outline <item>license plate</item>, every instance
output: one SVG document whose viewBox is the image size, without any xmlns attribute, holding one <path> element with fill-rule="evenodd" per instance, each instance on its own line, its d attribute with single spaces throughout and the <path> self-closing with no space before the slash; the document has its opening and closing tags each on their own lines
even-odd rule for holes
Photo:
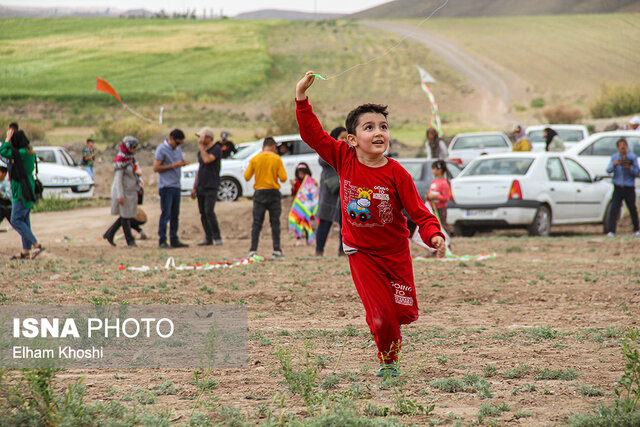
<svg viewBox="0 0 640 427">
<path fill-rule="evenodd" d="M 495 215 L 495 211 L 490 209 L 471 209 L 466 211 L 466 216 L 469 217 L 492 217 Z"/>
<path fill-rule="evenodd" d="M 78 191 L 88 191 L 90 189 L 90 185 L 80 185 L 77 187 Z"/>
</svg>

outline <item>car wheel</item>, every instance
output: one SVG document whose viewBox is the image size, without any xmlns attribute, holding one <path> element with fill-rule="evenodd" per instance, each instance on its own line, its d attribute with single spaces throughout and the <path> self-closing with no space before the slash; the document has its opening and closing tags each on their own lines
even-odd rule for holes
<svg viewBox="0 0 640 427">
<path fill-rule="evenodd" d="M 454 226 L 454 236 L 470 237 L 474 236 L 476 231 L 472 228 L 469 226 L 464 226 L 461 224 L 456 223 Z"/>
<path fill-rule="evenodd" d="M 535 214 L 534 219 L 530 226 L 528 228 L 529 235 L 534 236 L 548 236 L 550 231 L 551 223 L 551 213 L 548 207 L 543 205 L 539 207 Z"/>
<path fill-rule="evenodd" d="M 358 217 L 361 222 L 366 222 L 367 220 L 368 219 L 366 214 L 364 213 L 360 213 Z"/>
<path fill-rule="evenodd" d="M 226 177 L 221 179 L 220 184 L 218 189 L 217 200 L 220 201 L 233 201 L 237 200 L 241 193 L 240 185 L 235 179 Z"/>
<path fill-rule="evenodd" d="M 349 215 L 351 218 L 352 219 L 356 219 L 356 215 L 354 211 L 349 211 Z"/>
</svg>

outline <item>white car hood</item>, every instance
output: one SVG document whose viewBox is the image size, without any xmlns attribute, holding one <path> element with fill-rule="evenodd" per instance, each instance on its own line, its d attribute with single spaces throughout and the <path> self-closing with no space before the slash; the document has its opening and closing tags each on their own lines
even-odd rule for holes
<svg viewBox="0 0 640 427">
<path fill-rule="evenodd" d="M 91 179 L 89 174 L 84 170 L 79 168 L 66 166 L 50 163 L 44 163 L 38 162 L 38 177 L 41 179 L 51 178 L 55 176 L 71 179 L 78 179 L 76 180 L 90 183 L 94 181 Z"/>
</svg>

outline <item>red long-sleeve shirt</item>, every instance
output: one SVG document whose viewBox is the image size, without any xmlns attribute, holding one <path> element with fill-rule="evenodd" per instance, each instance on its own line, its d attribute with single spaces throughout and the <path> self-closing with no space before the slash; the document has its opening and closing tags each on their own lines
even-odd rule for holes
<svg viewBox="0 0 640 427">
<path fill-rule="evenodd" d="M 440 231 L 440 226 L 435 216 L 431 214 L 422 201 L 408 172 L 395 160 L 389 158 L 386 165 L 375 168 L 369 167 L 359 162 L 356 155 L 356 150 L 345 142 L 335 140 L 323 130 L 307 99 L 297 102 L 296 114 L 302 139 L 318 153 L 320 157 L 332 166 L 340 177 L 341 185 L 340 193 L 343 218 L 342 232 L 344 245 L 366 252 L 374 252 L 381 255 L 395 253 L 408 246 L 409 231 L 402 210 L 406 210 L 413 221 L 420 227 L 419 232 L 424 242 L 431 243 L 433 237 L 437 235 L 444 237 Z"/>
</svg>

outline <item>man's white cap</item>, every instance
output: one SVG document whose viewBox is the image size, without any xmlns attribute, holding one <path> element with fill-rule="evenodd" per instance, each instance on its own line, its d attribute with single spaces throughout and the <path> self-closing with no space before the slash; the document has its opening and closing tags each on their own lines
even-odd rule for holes
<svg viewBox="0 0 640 427">
<path fill-rule="evenodd" d="M 640 125 L 640 116 L 637 115 L 630 119 L 629 123 L 632 124 Z"/>
<path fill-rule="evenodd" d="M 203 135 L 206 136 L 207 136 L 213 139 L 214 137 L 214 131 L 212 128 L 208 127 L 203 127 L 200 131 L 195 134 L 195 135 L 199 137 Z"/>
</svg>

